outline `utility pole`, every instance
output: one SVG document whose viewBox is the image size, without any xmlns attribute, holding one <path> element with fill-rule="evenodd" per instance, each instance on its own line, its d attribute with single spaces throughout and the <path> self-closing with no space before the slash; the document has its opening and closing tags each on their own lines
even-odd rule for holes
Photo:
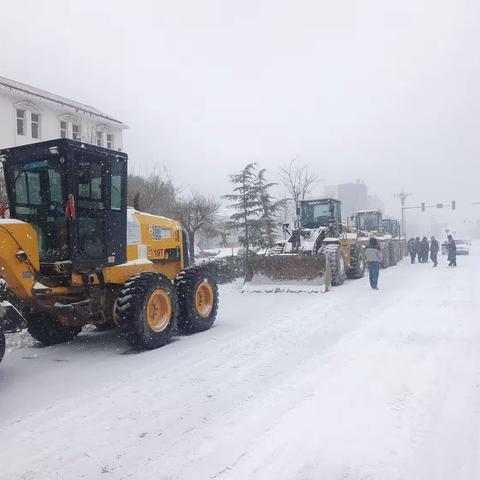
<svg viewBox="0 0 480 480">
<path fill-rule="evenodd" d="M 407 198 L 412 194 L 410 193 L 405 193 L 403 189 L 403 187 L 400 193 L 394 194 L 394 198 L 396 198 L 400 199 L 401 205 L 401 228 L 400 237 L 404 236 L 406 239 L 406 228 L 405 207 L 405 202 Z"/>
</svg>

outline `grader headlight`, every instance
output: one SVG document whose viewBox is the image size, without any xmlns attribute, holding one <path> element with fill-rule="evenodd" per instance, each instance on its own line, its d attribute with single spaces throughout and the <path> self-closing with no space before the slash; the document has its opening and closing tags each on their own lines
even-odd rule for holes
<svg viewBox="0 0 480 480">
<path fill-rule="evenodd" d="M 21 262 L 26 262 L 27 258 L 27 254 L 22 250 L 18 250 L 16 254 L 16 258 Z"/>
</svg>

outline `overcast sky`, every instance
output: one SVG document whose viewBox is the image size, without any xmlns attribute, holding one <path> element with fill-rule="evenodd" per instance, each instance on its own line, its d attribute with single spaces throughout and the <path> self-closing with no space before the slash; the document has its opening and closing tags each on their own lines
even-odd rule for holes
<svg viewBox="0 0 480 480">
<path fill-rule="evenodd" d="M 480 152 L 480 3 L 474 0 L 406 0 L 394 2 L 382 0 L 288 0 L 217 0 L 143 0 L 127 1 L 1 0 L 0 74 L 93 105 L 131 126 L 125 135 L 125 147 L 131 158 L 131 169 L 141 171 L 165 164 L 178 182 L 197 191 L 219 195 L 228 191 L 226 176 L 252 160 L 267 168 L 274 180 L 280 167 L 293 158 L 310 165 L 329 184 L 364 179 L 373 193 L 380 194 L 392 214 L 397 204 L 391 195 L 402 187 L 413 194 L 411 203 L 457 200 L 459 207 L 455 217 L 441 212 L 438 218 L 476 219 L 472 201 L 480 201 L 478 160 Z"/>
</svg>

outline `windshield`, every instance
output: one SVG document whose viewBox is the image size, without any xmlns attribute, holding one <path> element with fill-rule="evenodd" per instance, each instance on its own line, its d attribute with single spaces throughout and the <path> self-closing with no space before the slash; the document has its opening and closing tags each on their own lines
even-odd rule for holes
<svg viewBox="0 0 480 480">
<path fill-rule="evenodd" d="M 328 225 L 329 220 L 337 218 L 337 206 L 332 202 L 326 200 L 324 201 L 301 202 L 301 225 L 305 228 L 317 228 Z"/>
<path fill-rule="evenodd" d="M 362 212 L 357 214 L 357 228 L 360 230 L 369 231 L 378 230 L 380 223 L 380 216 L 378 212 Z"/>
<path fill-rule="evenodd" d="M 65 218 L 65 202 L 64 167 L 60 164 L 59 159 L 56 157 L 51 159 L 39 160 L 22 164 L 14 164 L 9 167 L 9 177 L 12 184 L 12 197 L 10 201 L 11 212 L 13 217 L 31 224 L 38 233 L 40 258 L 41 261 L 56 261 L 68 259 L 69 255 L 67 229 L 67 224 Z"/>
</svg>

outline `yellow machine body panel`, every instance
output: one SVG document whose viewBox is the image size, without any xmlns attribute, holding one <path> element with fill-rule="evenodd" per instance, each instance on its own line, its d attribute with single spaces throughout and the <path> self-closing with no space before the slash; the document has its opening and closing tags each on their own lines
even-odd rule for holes
<svg viewBox="0 0 480 480">
<path fill-rule="evenodd" d="M 122 284 L 132 276 L 139 272 L 152 271 L 163 274 L 173 280 L 183 267 L 185 263 L 183 243 L 183 232 L 179 222 L 163 217 L 140 212 L 130 208 L 127 212 L 127 262 L 116 266 L 103 268 L 105 283 Z"/>
<path fill-rule="evenodd" d="M 38 241 L 37 233 L 34 228 L 30 224 L 14 219 L 0 219 L 0 275 L 7 283 L 15 295 L 22 299 L 28 298 L 32 296 L 32 290 L 35 280 L 35 272 L 38 272 L 40 267 Z"/>
</svg>

